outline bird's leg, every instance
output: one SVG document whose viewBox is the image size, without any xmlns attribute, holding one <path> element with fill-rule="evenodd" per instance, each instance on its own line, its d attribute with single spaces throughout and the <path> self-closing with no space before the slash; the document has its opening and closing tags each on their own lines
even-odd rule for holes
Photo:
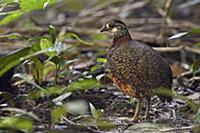
<svg viewBox="0 0 200 133">
<path fill-rule="evenodd" d="M 142 99 L 140 98 L 139 98 L 135 101 L 137 101 L 137 103 L 134 115 L 132 119 L 132 121 L 138 121 L 139 119 L 140 110 L 141 106 Z"/>
<path fill-rule="evenodd" d="M 145 120 L 148 120 L 149 118 L 149 112 L 151 107 L 150 103 L 151 105 L 151 96 L 150 96 L 146 98 L 146 107 L 145 116 Z"/>
</svg>

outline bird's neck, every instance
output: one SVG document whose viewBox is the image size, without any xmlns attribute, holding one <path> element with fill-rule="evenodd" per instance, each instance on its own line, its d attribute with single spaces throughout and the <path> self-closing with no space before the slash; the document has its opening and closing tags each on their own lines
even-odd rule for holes
<svg viewBox="0 0 200 133">
<path fill-rule="evenodd" d="M 129 34 L 128 30 L 122 30 L 124 31 L 120 31 L 118 32 L 113 34 L 113 44 L 115 45 L 122 44 L 122 42 L 127 41 L 132 39 L 130 34 Z"/>
</svg>

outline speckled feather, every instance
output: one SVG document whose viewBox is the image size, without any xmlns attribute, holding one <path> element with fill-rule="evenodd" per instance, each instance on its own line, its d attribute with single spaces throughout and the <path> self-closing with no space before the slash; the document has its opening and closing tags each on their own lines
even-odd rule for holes
<svg viewBox="0 0 200 133">
<path fill-rule="evenodd" d="M 147 96 L 152 95 L 153 91 L 157 88 L 163 86 L 161 87 L 171 88 L 172 80 L 172 73 L 170 68 L 167 62 L 163 57 L 150 47 L 147 45 L 143 43 L 136 41 L 133 40 L 129 37 L 123 36 L 114 40 L 113 44 L 108 51 L 107 59 L 108 61 L 108 69 L 111 75 L 113 81 L 118 87 L 121 90 L 125 93 L 131 96 L 138 98 Z M 161 97 L 161 101 L 169 100 L 167 101 L 172 100 L 168 97 Z"/>
</svg>

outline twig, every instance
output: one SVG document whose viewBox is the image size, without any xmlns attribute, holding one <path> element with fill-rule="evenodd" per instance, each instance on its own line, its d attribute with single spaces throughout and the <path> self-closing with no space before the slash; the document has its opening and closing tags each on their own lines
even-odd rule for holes
<svg viewBox="0 0 200 133">
<path fill-rule="evenodd" d="M 161 52 L 176 52 L 184 49 L 184 47 L 183 46 L 180 46 L 176 47 L 153 47 L 154 50 Z"/>
<path fill-rule="evenodd" d="M 200 3 L 200 0 L 192 0 L 194 1 L 189 1 L 182 4 L 178 6 L 178 9 L 181 10 L 185 8 L 187 8 L 191 6 L 193 6 Z"/>
<path fill-rule="evenodd" d="M 168 26 L 171 21 L 170 16 L 170 11 L 173 1 L 174 0 L 166 0 L 164 10 L 165 11 L 164 16 L 162 23 L 162 29 L 161 27 L 160 32 L 158 38 L 160 39 L 161 38 L 162 39 L 166 31 L 167 26 Z"/>
<path fill-rule="evenodd" d="M 162 129 L 159 130 L 162 132 L 170 132 L 180 130 L 190 130 L 196 126 L 189 126 L 187 127 L 182 127 L 176 128 L 178 127 L 174 128 Z"/>
<path fill-rule="evenodd" d="M 62 119 L 69 123 L 71 125 L 80 125 L 76 123 L 63 116 L 62 115 Z"/>
<path fill-rule="evenodd" d="M 186 46 L 185 49 L 185 50 L 195 53 L 200 54 L 200 49 L 198 48 L 194 48 Z"/>
<path fill-rule="evenodd" d="M 127 22 L 129 22 L 128 25 L 132 25 L 143 24 L 161 24 L 163 19 L 164 18 L 137 18 L 133 19 L 127 19 Z M 173 25 L 168 25 L 172 28 L 178 28 L 182 27 L 180 28 L 186 27 L 191 28 L 200 27 L 200 25 L 198 24 L 197 24 L 190 22 L 182 20 L 173 20 Z"/>
<path fill-rule="evenodd" d="M 186 46 L 180 46 L 176 47 L 153 47 L 153 49 L 157 50 L 155 51 L 164 52 L 175 52 L 183 50 L 185 50 L 193 53 L 200 54 L 200 48 L 194 48 Z"/>
<path fill-rule="evenodd" d="M 88 8 L 81 11 L 78 15 L 79 18 L 80 16 L 83 17 L 94 14 L 94 12 L 96 12 L 104 8 L 105 8 L 109 5 L 119 2 L 121 0 L 116 0 L 114 1 L 108 1 L 96 6 L 92 8 L 89 8 L 88 10 Z"/>
<path fill-rule="evenodd" d="M 120 16 L 125 17 L 126 17 L 127 14 L 130 14 L 131 11 L 136 9 L 141 8 L 148 4 L 150 2 L 148 1 L 140 1 L 136 2 L 132 3 L 133 4 L 128 3 L 124 6 L 122 7 L 120 13 L 119 11 L 120 15 Z"/>
</svg>

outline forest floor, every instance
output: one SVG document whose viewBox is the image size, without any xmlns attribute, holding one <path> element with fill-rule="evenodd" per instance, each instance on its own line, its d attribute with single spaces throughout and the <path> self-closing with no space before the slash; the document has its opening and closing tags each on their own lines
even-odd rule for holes
<svg viewBox="0 0 200 133">
<path fill-rule="evenodd" d="M 199 117 L 200 93 L 200 53 L 199 36 L 200 32 L 197 30 L 198 34 L 184 36 L 180 38 L 169 40 L 169 37 L 178 33 L 191 31 L 200 27 L 199 21 L 200 16 L 197 12 L 199 9 L 199 5 L 187 6 L 181 1 L 175 1 L 171 7 L 170 11 L 164 8 L 160 8 L 148 1 L 142 1 L 137 0 L 124 2 L 116 1 L 109 1 L 99 5 L 82 9 L 80 12 L 74 12 L 62 9 L 64 5 L 51 6 L 47 11 L 36 11 L 6 26 L 0 27 L 0 31 L 1 35 L 16 34 L 30 36 L 36 38 L 42 36 L 48 35 L 48 26 L 53 25 L 59 35 L 66 33 L 72 33 L 77 35 L 89 44 L 85 44 L 75 37 L 64 39 L 61 41 L 66 49 L 70 46 L 76 46 L 64 55 L 64 59 L 72 61 L 67 66 L 68 73 L 64 71 L 65 67 L 59 72 L 67 73 L 65 77 L 59 77 L 57 86 L 67 86 L 72 82 L 86 77 L 101 78 L 101 83 L 100 87 L 94 87 L 88 90 L 77 90 L 72 92 L 62 101 L 73 105 L 80 104 L 79 101 L 86 103 L 86 113 L 81 115 L 74 113 L 69 113 L 58 122 L 52 124 L 51 111 L 54 106 L 52 100 L 59 96 L 47 96 L 32 100 L 29 96 L 34 94 L 37 90 L 35 86 L 26 79 L 20 78 L 19 74 L 25 74 L 28 78 L 31 72 L 27 62 L 19 65 L 7 72 L 5 76 L 0 78 L 0 107 L 6 109 L 0 111 L 0 117 L 4 117 L 8 116 L 9 109 L 18 108 L 32 113 L 37 116 L 40 120 L 34 120 L 34 130 L 31 132 L 50 132 L 61 133 L 66 131 L 70 133 L 85 132 L 92 132 L 96 133 L 107 132 L 123 132 L 127 133 L 138 132 L 200 132 Z M 112 18 L 121 19 L 126 22 L 134 39 L 145 43 L 156 49 L 163 57 L 167 59 L 173 72 L 173 83 L 172 88 L 174 92 L 173 100 L 168 103 L 162 103 L 157 96 L 152 97 L 151 101 L 150 120 L 146 122 L 143 117 L 145 110 L 145 104 L 141 110 L 141 121 L 132 123 L 128 118 L 133 116 L 135 108 L 135 100 L 119 91 L 104 74 L 104 66 L 99 60 L 106 57 L 106 51 L 112 42 L 112 36 L 108 34 L 100 34 L 99 29 L 105 22 Z M 0 53 L 4 55 L 28 46 L 31 41 L 17 38 L 9 39 L 2 37 L 0 39 Z M 53 82 L 52 78 L 56 71 L 47 74 L 40 85 L 43 87 L 52 86 Z M 167 12 L 171 12 L 172 16 L 166 16 Z M 7 132 L 7 129 L 1 130 L 0 128 L 0 132 Z M 14 71 L 14 76 L 12 80 L 8 77 L 13 75 Z M 48 16 L 46 12 L 51 12 L 52 14 Z M 98 70 L 90 71 L 96 67 Z"/>
</svg>

